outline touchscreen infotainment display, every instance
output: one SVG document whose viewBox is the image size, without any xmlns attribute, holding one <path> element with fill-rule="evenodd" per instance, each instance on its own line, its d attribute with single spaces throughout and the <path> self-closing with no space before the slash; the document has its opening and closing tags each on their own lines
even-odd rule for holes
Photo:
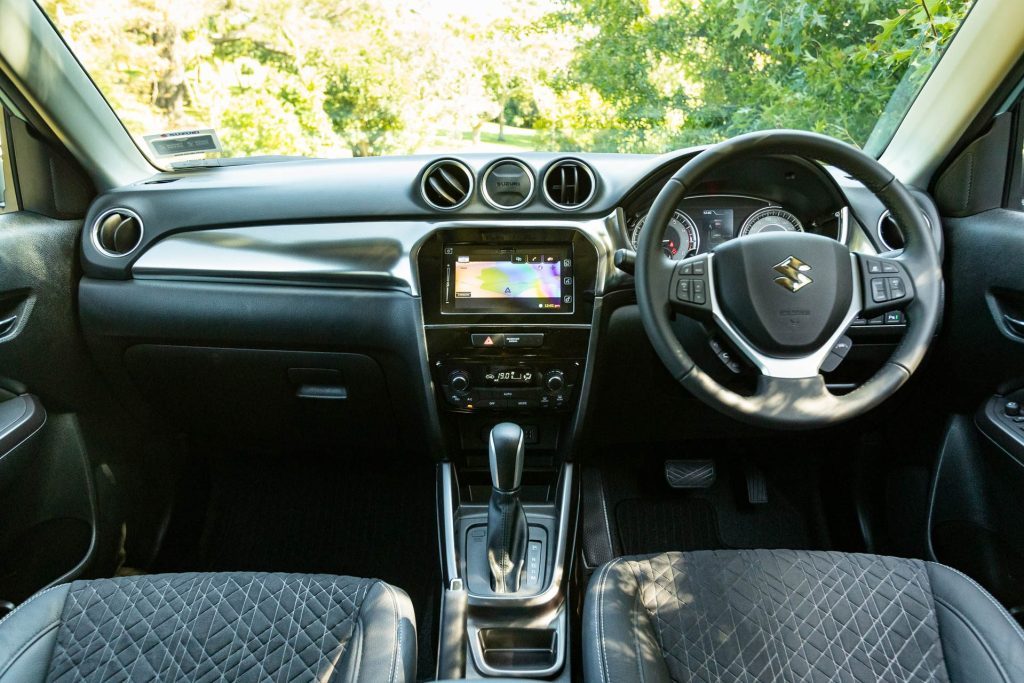
<svg viewBox="0 0 1024 683">
<path fill-rule="evenodd" d="M 476 314 L 503 313 L 572 313 L 574 288 L 571 247 L 563 244 L 544 244 L 510 247 L 492 247 L 476 245 L 445 245 L 444 250 L 444 289 L 442 299 L 442 312 Z"/>
</svg>

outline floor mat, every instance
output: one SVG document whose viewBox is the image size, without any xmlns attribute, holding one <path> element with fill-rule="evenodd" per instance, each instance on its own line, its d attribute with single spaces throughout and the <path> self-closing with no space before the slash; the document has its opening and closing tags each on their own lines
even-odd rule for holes
<svg viewBox="0 0 1024 683">
<path fill-rule="evenodd" d="M 361 454 L 357 461 L 317 456 L 216 457 L 208 463 L 209 490 L 206 513 L 192 543 L 165 543 L 166 548 L 177 548 L 178 555 L 163 558 L 164 570 L 243 571 L 274 571 L 340 574 L 382 579 L 407 591 L 417 614 L 420 678 L 433 676 L 436 647 L 434 628 L 440 582 L 434 502 L 434 471 L 431 462 L 412 463 L 389 454 Z M 191 548 L 183 558 L 181 548 Z"/>
<path fill-rule="evenodd" d="M 604 529 L 605 519 L 611 527 L 609 534 L 614 545 L 611 556 L 594 539 L 601 540 L 601 535 L 584 536 L 583 543 L 592 542 L 585 552 L 597 565 L 617 555 L 728 548 L 787 548 L 798 549 L 827 548 L 831 545 L 822 515 L 821 480 L 814 461 L 751 456 L 750 449 L 718 442 L 692 451 L 716 455 L 717 479 L 709 489 L 673 490 L 664 479 L 664 458 L 669 449 L 641 449 L 603 453 L 591 467 L 600 468 L 599 484 L 584 491 L 593 499 L 584 509 L 594 517 L 592 527 Z M 750 463 L 758 463 L 767 481 L 768 503 L 753 505 L 747 501 L 746 472 Z M 774 454 L 766 448 L 766 457 Z"/>
<path fill-rule="evenodd" d="M 616 516 L 621 545 L 624 553 L 628 555 L 703 549 L 715 549 L 723 547 L 718 531 L 718 526 L 714 508 L 705 500 L 688 500 L 652 501 L 637 499 L 628 499 L 617 503 Z"/>
</svg>

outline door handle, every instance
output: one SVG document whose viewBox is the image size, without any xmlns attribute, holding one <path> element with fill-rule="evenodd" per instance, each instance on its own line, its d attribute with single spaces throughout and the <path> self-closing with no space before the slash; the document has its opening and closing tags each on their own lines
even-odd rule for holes
<svg viewBox="0 0 1024 683">
<path fill-rule="evenodd" d="M 15 329 L 18 321 L 18 315 L 13 315 L 0 320 L 0 337 L 4 337 Z"/>
</svg>

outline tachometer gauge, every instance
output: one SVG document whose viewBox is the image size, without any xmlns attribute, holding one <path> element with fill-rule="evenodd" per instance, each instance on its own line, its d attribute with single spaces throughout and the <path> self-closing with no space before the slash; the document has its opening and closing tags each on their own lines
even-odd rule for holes
<svg viewBox="0 0 1024 683">
<path fill-rule="evenodd" d="M 699 245 L 699 235 L 695 222 L 686 213 L 676 210 L 673 215 L 662 237 L 662 247 L 666 256 L 673 260 L 682 259 L 697 252 Z M 635 221 L 630 234 L 630 241 L 635 251 L 638 247 L 640 234 L 646 219 L 646 214 Z"/>
<path fill-rule="evenodd" d="M 795 215 L 788 211 L 777 207 L 770 207 L 756 211 L 744 222 L 738 234 L 740 236 L 750 235 L 768 232 L 803 231 L 802 225 Z"/>
</svg>

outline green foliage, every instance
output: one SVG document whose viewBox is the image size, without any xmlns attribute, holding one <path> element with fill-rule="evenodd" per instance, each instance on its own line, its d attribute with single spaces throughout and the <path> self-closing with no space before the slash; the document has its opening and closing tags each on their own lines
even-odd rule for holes
<svg viewBox="0 0 1024 683">
<path fill-rule="evenodd" d="M 43 0 L 44 6 L 127 125 L 136 135 L 191 126 L 216 126 L 229 154 L 371 155 L 492 145 L 602 151 L 654 152 L 722 139 L 747 130 L 782 127 L 816 130 L 862 145 L 880 117 L 885 125 L 898 119 L 969 9 L 971 0 L 522 0 L 511 13 L 494 0 L 481 0 L 481 12 L 450 6 L 443 12 L 430 0 L 153 0 Z M 529 128 L 524 134 L 506 130 L 506 125 Z"/>
<path fill-rule="evenodd" d="M 913 74 L 918 86 L 970 7 L 970 0 L 666 0 L 659 4 L 637 0 L 615 3 L 604 0 L 575 0 L 569 3 L 564 21 L 589 27 L 593 35 L 580 43 L 573 62 L 559 84 L 562 94 L 595 90 L 599 98 L 582 98 L 599 106 L 603 117 L 612 108 L 617 125 L 592 138 L 597 149 L 612 151 L 655 151 L 722 139 L 749 130 L 785 127 L 823 132 L 857 144 L 864 143 L 904 73 Z M 550 140 L 567 148 L 580 144 L 579 131 L 595 114 L 575 107 L 569 121 L 562 120 Z"/>
</svg>

